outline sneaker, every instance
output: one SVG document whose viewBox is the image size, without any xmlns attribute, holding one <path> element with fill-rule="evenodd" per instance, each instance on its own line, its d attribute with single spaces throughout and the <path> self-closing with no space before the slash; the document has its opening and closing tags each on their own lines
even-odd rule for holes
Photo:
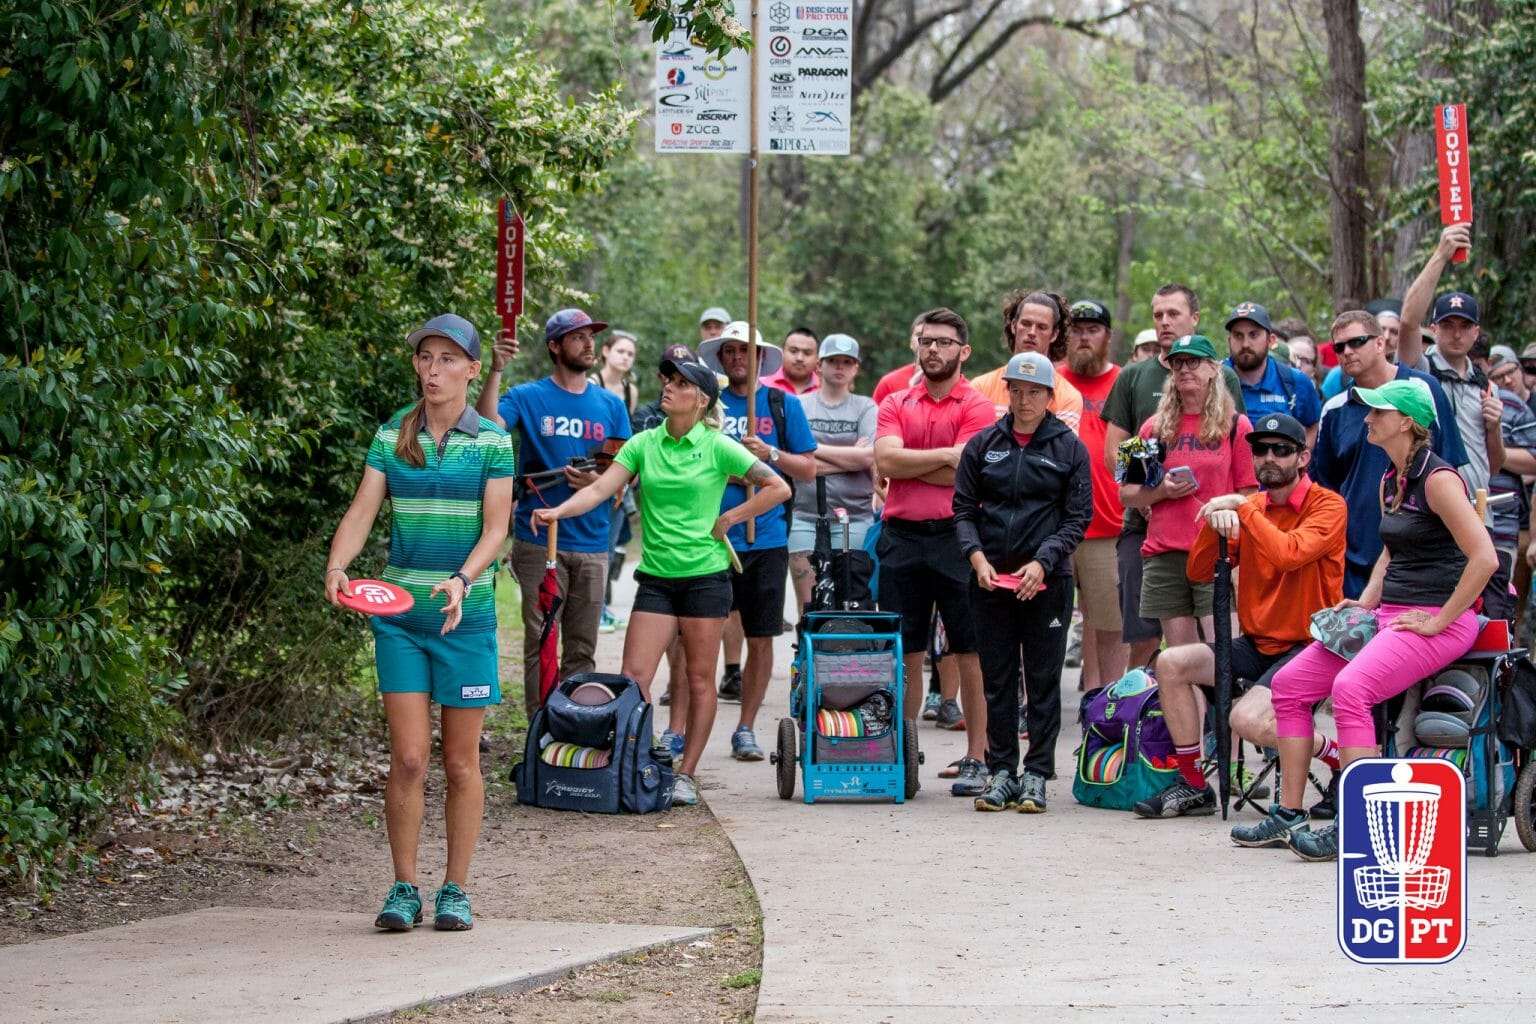
<svg viewBox="0 0 1536 1024">
<path fill-rule="evenodd" d="M 1293 818 L 1277 807 L 1262 821 L 1253 825 L 1242 825 L 1232 828 L 1230 834 L 1233 844 L 1249 848 L 1287 847 L 1291 833 L 1307 827 L 1306 815 L 1297 813 Z"/>
<path fill-rule="evenodd" d="M 661 734 L 661 742 L 669 748 L 675 761 L 680 761 L 685 745 L 685 736 L 668 728 Z"/>
<path fill-rule="evenodd" d="M 375 928 L 398 931 L 409 931 L 422 920 L 422 901 L 419 891 L 415 885 L 397 880 L 392 886 L 387 896 L 382 909 L 375 921 Z"/>
<path fill-rule="evenodd" d="M 1134 813 L 1145 818 L 1169 818 L 1181 816 L 1201 816 L 1215 813 L 1217 806 L 1216 793 L 1208 786 L 1196 787 L 1181 778 L 1151 797 L 1135 804 L 1133 808 Z"/>
<path fill-rule="evenodd" d="M 1021 780 L 1021 792 L 1017 809 L 1021 813 L 1045 813 L 1047 809 L 1046 788 L 1046 778 L 1031 771 L 1024 771 Z"/>
<path fill-rule="evenodd" d="M 691 776 L 679 772 L 674 778 L 672 801 L 672 806 L 693 806 L 698 804 L 699 798 L 697 784 Z"/>
<path fill-rule="evenodd" d="M 718 692 L 719 699 L 725 701 L 739 703 L 741 698 L 742 675 L 739 668 L 727 672 L 722 679 Z"/>
<path fill-rule="evenodd" d="M 656 703 L 660 706 L 669 706 L 671 703 L 670 691 L 668 690 L 661 694 Z"/>
<path fill-rule="evenodd" d="M 974 806 L 977 811 L 995 812 L 1009 810 L 1017 807 L 1020 790 L 1019 782 L 1013 778 L 1007 769 L 1001 769 L 992 775 L 983 793 L 975 799 Z"/>
<path fill-rule="evenodd" d="M 1329 824 L 1318 830 L 1302 829 L 1294 831 L 1288 836 L 1286 845 L 1300 858 L 1307 861 L 1316 862 L 1336 861 L 1338 857 L 1337 828 L 1336 824 Z"/>
<path fill-rule="evenodd" d="M 598 630 L 602 634 L 610 634 L 616 631 L 616 621 L 613 616 L 605 610 L 601 615 Z"/>
<path fill-rule="evenodd" d="M 765 758 L 763 752 L 756 742 L 753 730 L 745 726 L 741 726 L 733 734 L 731 739 L 732 755 L 738 761 L 761 761 Z"/>
<path fill-rule="evenodd" d="M 457 883 L 447 882 L 434 895 L 434 929 L 440 931 L 461 931 L 470 930 L 473 926 L 469 898 Z"/>
<path fill-rule="evenodd" d="M 1332 772 L 1324 796 L 1310 808 L 1309 814 L 1312 819 L 1325 820 L 1334 820 L 1337 815 L 1336 798 L 1339 772 Z"/>
<path fill-rule="evenodd" d="M 943 700 L 936 716 L 936 724 L 938 728 L 953 731 L 963 730 L 965 726 L 965 718 L 956 700 Z"/>
<path fill-rule="evenodd" d="M 922 707 L 921 718 L 926 721 L 935 721 L 938 717 L 940 706 L 943 700 L 939 694 L 930 692 L 926 696 Z"/>
<path fill-rule="evenodd" d="M 957 777 L 951 788 L 952 795 L 959 797 L 977 797 L 982 795 L 986 789 L 987 777 L 986 767 L 980 760 L 966 758 L 961 760 Z"/>
<path fill-rule="evenodd" d="M 1258 786 L 1250 793 L 1247 788 L 1255 782 L 1257 775 L 1243 765 L 1240 770 L 1238 765 L 1234 764 L 1230 767 L 1231 788 L 1239 793 L 1245 793 L 1250 800 L 1261 800 L 1270 796 L 1271 790 L 1267 784 L 1262 784 Z"/>
</svg>

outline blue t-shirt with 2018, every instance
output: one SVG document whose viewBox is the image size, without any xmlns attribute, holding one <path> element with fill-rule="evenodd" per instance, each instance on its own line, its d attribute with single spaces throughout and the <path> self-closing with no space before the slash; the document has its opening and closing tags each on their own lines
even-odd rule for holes
<svg viewBox="0 0 1536 1024">
<path fill-rule="evenodd" d="M 498 412 L 509 431 L 519 434 L 518 476 L 566 466 L 572 458 L 586 456 L 612 438 L 628 439 L 631 435 L 628 411 L 619 397 L 587 381 L 581 395 L 568 392 L 548 377 L 508 389 L 498 402 Z M 575 552 L 607 552 L 611 501 L 606 501 L 582 516 L 561 520 L 558 535 L 559 550 Z M 529 525 L 533 508 L 559 505 L 574 492 L 562 476 L 538 484 L 538 493 L 531 490 L 517 503 L 514 519 L 514 536 L 520 540 L 539 542 Z"/>
<path fill-rule="evenodd" d="M 815 451 L 816 442 L 798 397 L 783 393 L 785 438 L 779 439 L 773 418 L 766 385 L 760 385 L 755 398 L 756 436 L 766 444 L 792 454 L 805 454 Z M 746 540 L 746 524 L 740 524 L 729 532 L 730 542 L 738 552 L 787 546 L 787 514 L 789 506 L 787 502 L 758 515 L 755 524 L 755 541 L 749 545 Z M 728 389 L 719 395 L 724 416 L 723 433 L 740 441 L 746 434 L 747 395 L 737 395 Z M 747 500 L 745 488 L 737 483 L 726 487 L 722 503 L 722 512 Z"/>
</svg>

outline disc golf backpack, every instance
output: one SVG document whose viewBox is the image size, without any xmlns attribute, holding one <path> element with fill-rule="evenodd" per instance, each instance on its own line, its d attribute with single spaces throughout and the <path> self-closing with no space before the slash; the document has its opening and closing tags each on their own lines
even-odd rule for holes
<svg viewBox="0 0 1536 1024">
<path fill-rule="evenodd" d="M 1174 745 L 1164 721 L 1154 678 L 1143 669 L 1133 669 L 1117 682 L 1084 694 L 1082 708 L 1083 741 L 1078 750 L 1073 792 L 1076 801 L 1089 806 L 1127 810 L 1173 783 L 1179 775 L 1174 756 Z"/>
<path fill-rule="evenodd" d="M 674 776 L 670 753 L 665 747 L 652 748 L 653 708 L 643 698 L 638 684 L 624 676 L 595 673 L 574 674 L 556 687 L 530 723 L 524 759 L 513 766 L 511 774 L 521 804 L 554 809 L 606 813 L 647 813 L 670 809 Z M 594 704 L 589 693 L 604 697 L 604 689 L 612 698 Z M 571 699 L 577 689 L 584 690 L 583 702 Z"/>
</svg>

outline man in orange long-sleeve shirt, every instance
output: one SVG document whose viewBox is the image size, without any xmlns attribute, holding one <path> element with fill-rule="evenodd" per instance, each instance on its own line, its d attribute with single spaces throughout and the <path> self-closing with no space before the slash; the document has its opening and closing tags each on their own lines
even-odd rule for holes
<svg viewBox="0 0 1536 1024">
<path fill-rule="evenodd" d="M 1189 578 L 1203 583 L 1213 578 L 1219 534 L 1227 536 L 1233 563 L 1239 567 L 1236 601 L 1242 634 L 1232 640 L 1232 677 L 1254 683 L 1231 710 L 1232 733 L 1259 746 L 1276 746 L 1275 721 L 1268 687 L 1272 673 L 1310 642 L 1310 615 L 1342 600 L 1347 506 L 1338 494 L 1313 484 L 1304 472 L 1309 459 L 1304 428 L 1291 416 L 1276 413 L 1259 417 L 1247 439 L 1253 450 L 1256 477 L 1266 490 L 1250 495 L 1224 495 L 1208 501 L 1198 514 L 1205 521 L 1186 562 Z M 1194 687 L 1212 688 L 1215 670 L 1214 645 L 1192 644 L 1163 651 L 1155 662 L 1164 720 L 1174 741 L 1181 779 L 1134 808 L 1138 815 L 1155 818 L 1214 812 L 1217 798 L 1197 767 L 1203 728 Z M 1314 754 L 1337 772 L 1337 748 L 1332 741 L 1318 733 Z"/>
</svg>

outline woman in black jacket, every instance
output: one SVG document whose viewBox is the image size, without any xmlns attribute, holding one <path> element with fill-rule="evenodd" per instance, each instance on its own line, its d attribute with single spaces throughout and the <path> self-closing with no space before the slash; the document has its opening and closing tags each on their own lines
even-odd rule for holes
<svg viewBox="0 0 1536 1024">
<path fill-rule="evenodd" d="M 1055 371 L 1049 360 L 1036 352 L 1015 354 L 1005 369 L 1010 412 L 966 444 L 956 470 L 953 509 L 960 546 L 974 570 L 970 595 L 978 637 L 978 649 L 988 708 L 988 787 L 975 801 L 976 810 L 1039 813 L 1046 811 L 1045 782 L 1054 775 L 1055 747 L 1061 724 L 1060 682 L 1073 604 L 1070 555 L 1082 540 L 1093 514 L 1088 452 L 1075 434 L 1047 410 L 1054 395 Z M 1030 741 L 1022 775 L 1019 771 L 1019 740 L 1016 728 L 1021 663 L 1028 700 L 1026 719 Z"/>
</svg>

